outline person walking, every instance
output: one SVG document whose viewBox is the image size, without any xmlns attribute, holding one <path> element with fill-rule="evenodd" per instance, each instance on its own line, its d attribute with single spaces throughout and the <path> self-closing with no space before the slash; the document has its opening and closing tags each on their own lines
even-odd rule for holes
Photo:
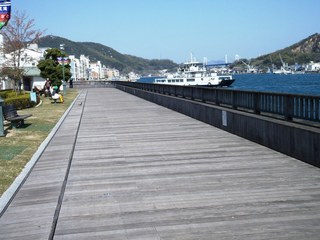
<svg viewBox="0 0 320 240">
<path fill-rule="evenodd" d="M 50 98 L 51 94 L 50 90 L 51 86 L 51 82 L 49 78 L 47 78 L 44 86 L 45 91 L 45 95 L 46 97 L 49 96 Z"/>
</svg>

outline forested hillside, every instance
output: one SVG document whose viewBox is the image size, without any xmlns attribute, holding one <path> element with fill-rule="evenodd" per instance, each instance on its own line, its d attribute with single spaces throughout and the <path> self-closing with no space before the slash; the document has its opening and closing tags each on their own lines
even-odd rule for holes
<svg viewBox="0 0 320 240">
<path fill-rule="evenodd" d="M 98 43 L 88 42 L 76 42 L 63 38 L 56 36 L 48 35 L 40 39 L 38 43 L 40 47 L 59 48 L 60 44 L 64 44 L 65 50 L 68 55 L 75 55 L 78 59 L 81 54 L 89 57 L 91 61 L 99 61 L 106 66 L 115 68 L 119 70 L 123 73 L 127 73 L 133 71 L 137 73 L 144 74 L 158 73 L 159 70 L 166 69 L 173 70 L 177 68 L 177 64 L 170 60 L 163 60 L 155 59 L 151 60 L 138 57 L 130 55 L 120 53 L 111 48 Z"/>
<path fill-rule="evenodd" d="M 300 65 L 309 63 L 311 61 L 320 62 L 320 34 L 315 33 L 307 38 L 302 40 L 297 43 L 283 49 L 252 59 L 251 60 L 251 65 L 255 66 L 266 67 L 271 67 L 273 63 L 277 67 L 282 66 L 281 57 L 283 61 L 289 65 L 300 64 Z"/>
</svg>

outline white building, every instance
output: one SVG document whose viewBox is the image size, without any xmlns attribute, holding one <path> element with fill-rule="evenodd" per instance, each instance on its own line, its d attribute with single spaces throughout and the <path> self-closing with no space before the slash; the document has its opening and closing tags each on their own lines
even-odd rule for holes
<svg viewBox="0 0 320 240">
<path fill-rule="evenodd" d="M 107 78 L 112 80 L 117 79 L 120 77 L 120 73 L 118 69 L 112 68 L 106 68 L 104 69 L 105 75 Z"/>
<path fill-rule="evenodd" d="M 22 49 L 19 61 L 16 59 L 17 55 L 16 53 L 4 54 L 3 47 L 3 38 L 0 33 L 0 68 L 4 66 L 13 66 L 13 64 L 19 62 L 21 68 L 23 68 L 25 73 L 23 79 L 22 87 L 24 90 L 31 91 L 35 86 L 38 88 L 42 88 L 46 80 L 40 77 L 40 71 L 37 67 L 39 61 L 44 58 L 45 51 L 49 48 L 39 48 L 37 44 L 32 44 L 28 45 L 26 49 Z M 80 59 L 76 58 L 74 55 L 70 55 L 71 77 L 72 81 L 87 80 L 97 80 L 106 78 L 107 74 L 106 67 L 102 65 L 100 61 L 90 63 L 90 58 L 84 55 L 80 55 Z M 9 79 L 5 78 L 0 80 L 0 89 L 4 89 L 13 88 L 12 83 Z M 119 71 L 115 69 L 112 69 L 111 77 L 119 77 Z"/>
<path fill-rule="evenodd" d="M 70 66 L 71 66 L 70 70 L 72 75 L 71 79 L 74 81 L 77 81 L 81 79 L 80 68 L 80 60 L 76 58 L 75 57 L 74 55 L 70 55 L 69 57 L 70 61 Z"/>
<path fill-rule="evenodd" d="M 40 76 L 40 70 L 36 67 L 29 67 L 25 68 L 24 67 L 24 72 L 22 88 L 27 91 L 33 91 L 31 90 L 35 87 L 39 89 L 41 89 L 43 88 L 45 83 L 45 79 Z"/>
<path fill-rule="evenodd" d="M 92 80 L 97 80 L 104 79 L 105 77 L 104 70 L 103 72 L 103 67 L 100 61 L 95 62 L 91 63 L 90 64 L 90 74 L 89 79 Z"/>
<path fill-rule="evenodd" d="M 126 80 L 134 82 L 138 80 L 140 77 L 139 75 L 134 72 L 130 72 L 128 75 L 128 79 L 126 79 Z"/>
<path fill-rule="evenodd" d="M 37 67 L 38 62 L 42 59 L 43 59 L 44 53 L 47 48 L 38 48 L 38 44 L 29 44 L 26 48 L 21 50 L 20 56 L 14 52 L 7 54 L 3 54 L 3 49 L 1 52 L 2 59 L 1 60 L 2 66 L 12 66 L 15 64 L 19 63 L 20 67 L 24 68 Z M 20 59 L 17 58 L 20 57 Z"/>
<path fill-rule="evenodd" d="M 85 55 L 80 55 L 79 64 L 79 80 L 89 80 L 90 74 L 90 62 L 89 57 L 83 56 Z"/>
<path fill-rule="evenodd" d="M 45 81 L 40 75 L 40 71 L 37 67 L 38 62 L 43 59 L 44 53 L 47 48 L 39 48 L 37 44 L 29 44 L 26 48 L 21 50 L 20 56 L 14 52 L 8 54 L 4 54 L 3 47 L 3 38 L 0 34 L 0 67 L 12 67 L 19 62 L 19 66 L 24 69 L 24 76 L 22 80 L 22 87 L 24 90 L 31 91 L 35 86 L 42 87 Z M 1 79 L 1 89 L 13 88 L 13 82 L 8 79 L 9 78 Z M 20 57 L 20 59 L 16 58 Z"/>
<path fill-rule="evenodd" d="M 315 72 L 320 72 L 320 62 L 316 63 L 315 64 L 312 60 L 306 67 L 306 72 L 313 72 L 317 73 Z"/>
</svg>

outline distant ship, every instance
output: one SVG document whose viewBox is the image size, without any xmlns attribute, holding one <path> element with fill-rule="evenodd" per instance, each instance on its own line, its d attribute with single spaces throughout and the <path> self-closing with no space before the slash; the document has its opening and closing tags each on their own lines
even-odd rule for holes
<svg viewBox="0 0 320 240">
<path fill-rule="evenodd" d="M 164 77 L 154 79 L 154 83 L 159 84 L 184 85 L 182 86 L 195 85 L 203 86 L 222 87 L 227 87 L 231 85 L 235 80 L 231 75 L 221 75 L 216 72 L 211 72 L 207 69 L 206 64 L 195 61 L 191 55 L 191 61 L 187 62 L 180 66 L 175 74 L 168 75 Z"/>
</svg>

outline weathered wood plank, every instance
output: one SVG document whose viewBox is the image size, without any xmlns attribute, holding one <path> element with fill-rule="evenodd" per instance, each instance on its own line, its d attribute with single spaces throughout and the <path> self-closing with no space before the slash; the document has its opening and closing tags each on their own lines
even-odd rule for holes
<svg viewBox="0 0 320 240">
<path fill-rule="evenodd" d="M 320 229 L 316 224 L 320 221 L 319 188 L 319 170 L 296 160 L 182 115 L 130 96 L 122 97 L 123 93 L 109 91 L 107 101 L 89 97 L 86 106 L 77 142 L 76 150 L 56 234 L 57 239 L 95 239 L 112 237 L 119 239 L 269 239 L 273 237 L 281 239 L 298 239 L 304 236 L 316 239 Z M 102 111 L 92 110 L 99 105 L 103 105 Z"/>
<path fill-rule="evenodd" d="M 53 219 L 56 209 L 61 188 L 66 174 L 69 158 L 73 148 L 77 130 L 81 115 L 81 111 L 76 103 L 50 142 L 32 170 L 30 174 L 18 192 L 8 208 L 0 219 L 0 239 L 48 239 L 52 227 Z M 77 100 L 82 101 L 83 97 L 82 94 Z"/>
<path fill-rule="evenodd" d="M 55 234 L 54 239 L 184 239 L 319 239 L 320 231 L 320 169 L 256 144 L 180 114 L 145 101 L 112 88 L 105 89 L 89 89 L 82 116 L 71 167 Z M 17 239 L 22 236 L 22 231 L 29 231 L 26 239 L 40 239 L 51 226 L 31 227 L 40 222 L 48 222 L 59 183 L 64 174 L 63 167 L 64 160 L 54 158 L 50 153 L 60 148 L 59 158 L 63 158 L 69 149 L 60 146 L 67 144 L 71 139 L 71 135 L 65 133 L 65 129 L 75 126 L 70 122 L 65 127 L 63 144 L 57 140 L 44 154 L 46 160 L 39 161 L 7 213 L 0 220 L 0 239 Z M 56 175 L 56 181 L 48 180 Z M 45 188 L 39 182 L 45 182 Z"/>
</svg>

